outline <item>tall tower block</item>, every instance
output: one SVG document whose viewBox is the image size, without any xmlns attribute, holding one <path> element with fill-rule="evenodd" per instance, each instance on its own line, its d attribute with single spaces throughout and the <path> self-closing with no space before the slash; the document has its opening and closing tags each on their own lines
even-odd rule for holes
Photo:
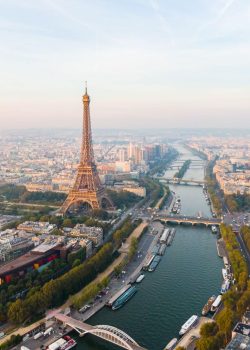
<svg viewBox="0 0 250 350">
<path fill-rule="evenodd" d="M 99 178 L 94 158 L 94 155 L 92 143 L 92 138 L 90 114 L 90 98 L 87 92 L 87 86 L 86 84 L 85 93 L 82 98 L 83 104 L 83 121 L 82 138 L 80 160 L 74 185 L 60 210 L 62 214 L 66 214 L 68 210 L 73 207 L 78 207 L 82 206 L 88 208 L 96 209 L 112 207 L 112 203 L 106 194 L 105 189 L 102 185 Z"/>
</svg>

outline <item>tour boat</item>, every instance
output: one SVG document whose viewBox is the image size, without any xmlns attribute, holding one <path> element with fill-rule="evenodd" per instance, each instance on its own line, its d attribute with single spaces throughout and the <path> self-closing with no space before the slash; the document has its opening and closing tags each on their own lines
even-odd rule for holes
<svg viewBox="0 0 250 350">
<path fill-rule="evenodd" d="M 184 335 L 198 320 L 200 318 L 196 315 L 193 315 L 183 324 L 179 333 L 180 336 Z"/>
<path fill-rule="evenodd" d="M 210 297 L 207 302 L 204 306 L 202 310 L 202 315 L 205 316 L 207 315 L 210 310 L 212 305 L 214 302 L 216 298 L 216 296 L 214 295 Z"/>
</svg>

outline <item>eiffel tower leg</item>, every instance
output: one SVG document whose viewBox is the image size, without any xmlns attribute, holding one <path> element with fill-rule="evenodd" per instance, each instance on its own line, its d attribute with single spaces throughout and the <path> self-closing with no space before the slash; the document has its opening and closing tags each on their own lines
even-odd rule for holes
<svg viewBox="0 0 250 350">
<path fill-rule="evenodd" d="M 65 215 L 71 204 L 73 200 L 73 199 L 69 194 L 68 196 L 64 202 L 60 210 L 60 212 L 64 215 Z"/>
<path fill-rule="evenodd" d="M 103 195 L 100 201 L 101 207 L 103 209 L 113 209 L 114 207 L 114 206 L 110 198 L 109 197 L 104 195 L 104 197 Z"/>
</svg>

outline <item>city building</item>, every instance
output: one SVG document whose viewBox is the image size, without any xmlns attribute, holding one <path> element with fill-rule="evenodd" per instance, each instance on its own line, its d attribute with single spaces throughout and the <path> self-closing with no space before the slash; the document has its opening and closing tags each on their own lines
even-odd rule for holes
<svg viewBox="0 0 250 350">
<path fill-rule="evenodd" d="M 93 227 L 87 226 L 83 224 L 78 224 L 69 232 L 70 236 L 75 237 L 86 238 L 93 242 L 93 244 L 97 247 L 101 246 L 103 243 L 103 229 L 100 227 Z"/>
<path fill-rule="evenodd" d="M 140 197 L 143 197 L 143 199 L 146 195 L 146 188 L 144 187 L 140 187 L 138 183 L 134 181 L 124 181 L 122 182 L 116 182 L 113 187 L 111 187 L 112 190 L 119 191 L 125 191 L 133 193 Z"/>
<path fill-rule="evenodd" d="M 232 332 L 232 339 L 226 347 L 226 350 L 237 350 L 244 349 L 250 350 L 250 325 L 248 324 L 243 323 L 239 322 L 240 323 L 237 323 Z"/>
<path fill-rule="evenodd" d="M 238 334 L 229 342 L 230 343 L 226 346 L 225 350 L 250 350 L 250 337 L 246 335 Z"/>
<path fill-rule="evenodd" d="M 61 257 L 63 245 L 56 240 L 55 241 L 47 242 L 40 245 L 35 248 L 27 253 L 1 266 L 0 267 L 0 285 L 4 283 L 9 283 L 15 276 L 20 278 L 26 274 L 26 273 L 38 268 L 52 261 L 57 258 Z"/>
<path fill-rule="evenodd" d="M 50 234 L 58 227 L 54 224 L 50 224 L 49 222 L 43 222 L 25 221 L 17 226 L 17 229 L 32 233 L 41 234 Z"/>
</svg>

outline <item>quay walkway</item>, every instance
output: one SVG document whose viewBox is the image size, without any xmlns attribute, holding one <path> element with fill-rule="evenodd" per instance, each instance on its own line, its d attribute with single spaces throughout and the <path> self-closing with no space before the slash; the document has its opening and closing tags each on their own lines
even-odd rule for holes
<svg viewBox="0 0 250 350">
<path fill-rule="evenodd" d="M 87 334 L 91 334 L 103 339 L 125 349 L 130 350 L 147 350 L 142 347 L 137 343 L 128 335 L 124 332 L 115 327 L 106 325 L 102 325 L 92 326 L 84 322 L 80 321 L 68 316 L 59 313 L 54 316 L 56 320 L 61 322 L 65 325 L 69 326 L 78 332 L 81 337 Z"/>
</svg>

